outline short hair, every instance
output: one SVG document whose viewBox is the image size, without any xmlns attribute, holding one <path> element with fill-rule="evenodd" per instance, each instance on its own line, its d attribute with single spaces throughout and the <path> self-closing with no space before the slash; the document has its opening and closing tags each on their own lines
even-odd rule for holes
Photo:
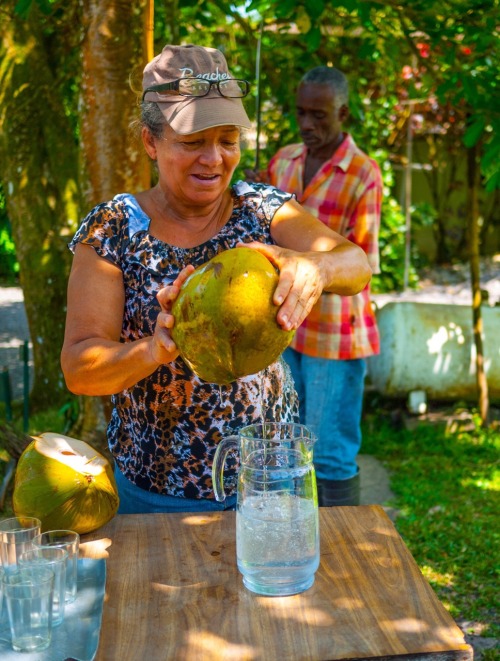
<svg viewBox="0 0 500 661">
<path fill-rule="evenodd" d="M 157 103 L 153 102 L 143 102 L 141 105 L 141 118 L 140 122 L 143 127 L 146 127 L 155 138 L 162 138 L 164 133 L 164 128 L 167 123 Z"/>
<path fill-rule="evenodd" d="M 337 107 L 348 105 L 349 94 L 348 81 L 345 75 L 339 70 L 335 68 L 326 66 L 318 66 L 307 72 L 302 78 L 300 83 L 315 83 L 330 86 L 335 96 L 335 103 Z"/>
</svg>

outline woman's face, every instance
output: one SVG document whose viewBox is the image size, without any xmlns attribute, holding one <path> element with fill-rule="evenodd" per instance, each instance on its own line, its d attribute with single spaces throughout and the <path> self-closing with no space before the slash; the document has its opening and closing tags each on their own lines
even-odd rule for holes
<svg viewBox="0 0 500 661">
<path fill-rule="evenodd" d="M 234 171 L 240 161 L 240 128 L 233 126 L 224 126 L 207 129 L 190 135 L 178 135 L 166 124 L 162 138 L 156 139 L 150 136 L 148 154 L 157 161 L 160 185 L 166 194 L 177 199 L 184 204 L 202 206 L 216 201 L 227 189 Z"/>
</svg>

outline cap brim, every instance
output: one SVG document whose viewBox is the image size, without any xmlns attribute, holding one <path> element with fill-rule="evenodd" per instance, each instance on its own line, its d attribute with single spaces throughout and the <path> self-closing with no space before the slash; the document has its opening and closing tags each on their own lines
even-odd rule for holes
<svg viewBox="0 0 500 661">
<path fill-rule="evenodd" d="M 178 102 L 158 102 L 158 106 L 170 127 L 178 134 L 186 135 L 219 126 L 234 125 L 249 129 L 251 124 L 240 98 L 228 98 L 219 96 L 190 97 Z"/>
</svg>

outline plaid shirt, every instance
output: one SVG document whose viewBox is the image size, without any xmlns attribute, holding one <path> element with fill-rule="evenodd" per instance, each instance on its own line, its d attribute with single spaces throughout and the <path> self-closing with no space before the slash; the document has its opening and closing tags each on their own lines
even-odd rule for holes
<svg viewBox="0 0 500 661">
<path fill-rule="evenodd" d="M 295 194 L 299 203 L 329 227 L 361 247 L 366 253 L 373 272 L 379 273 L 378 236 L 382 190 L 382 182 L 378 165 L 359 149 L 349 135 L 345 133 L 345 138 L 330 160 L 325 163 L 303 191 L 303 177 L 307 148 L 302 144 L 289 145 L 279 150 L 269 163 L 268 174 L 270 183 L 283 190 Z M 290 346 L 299 352 L 312 356 L 330 359 L 356 359 L 379 353 L 380 345 L 375 315 L 370 299 L 369 284 L 363 291 L 349 298 L 327 293 L 323 294 L 297 332 Z"/>
</svg>

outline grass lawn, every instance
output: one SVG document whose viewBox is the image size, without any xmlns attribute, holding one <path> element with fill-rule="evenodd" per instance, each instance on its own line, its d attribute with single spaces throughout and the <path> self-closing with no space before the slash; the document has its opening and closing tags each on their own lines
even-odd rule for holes
<svg viewBox="0 0 500 661">
<path fill-rule="evenodd" d="M 474 632 L 486 637 L 499 637 L 498 607 L 500 481 L 499 460 L 500 426 L 496 420 L 488 430 L 482 430 L 473 412 L 455 410 L 426 421 L 395 413 L 386 404 L 386 410 L 368 411 L 365 415 L 362 453 L 373 455 L 383 462 L 391 474 L 391 488 L 395 495 L 394 507 L 399 511 L 395 524 L 423 573 L 455 620 L 470 622 Z M 482 659 L 489 661 L 500 658 L 498 650 L 485 650 Z"/>
</svg>

